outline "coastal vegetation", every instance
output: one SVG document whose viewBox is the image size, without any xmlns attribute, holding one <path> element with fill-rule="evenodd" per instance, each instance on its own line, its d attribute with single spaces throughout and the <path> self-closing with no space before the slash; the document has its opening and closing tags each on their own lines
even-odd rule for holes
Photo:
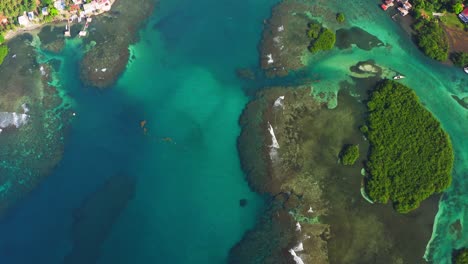
<svg viewBox="0 0 468 264">
<path fill-rule="evenodd" d="M 451 55 L 451 59 L 455 65 L 460 67 L 464 67 L 468 65 L 468 53 L 466 52 L 456 52 Z"/>
<path fill-rule="evenodd" d="M 417 208 L 421 202 L 433 194 L 444 190 L 451 184 L 451 173 L 453 165 L 453 152 L 451 142 L 447 134 L 441 127 L 440 123 L 434 118 L 430 112 L 423 107 L 416 95 L 410 88 L 396 82 L 387 80 L 377 86 L 371 95 L 367 104 L 368 110 L 367 125 L 360 130 L 367 131 L 366 135 L 370 143 L 369 157 L 366 166 L 369 176 L 366 180 L 366 192 L 373 201 L 385 203 L 389 200 L 393 201 L 394 207 L 398 212 L 405 213 Z"/>
<path fill-rule="evenodd" d="M 18 26 L 18 22 L 17 17 L 22 15 L 24 12 L 35 11 L 39 14 L 38 18 L 43 22 L 50 22 L 60 13 L 54 6 L 54 0 L 44 0 L 40 1 L 32 0 L 2 0 L 0 3 L 0 19 L 6 19 L 5 22 L 0 23 L 0 32 L 5 32 L 9 30 L 13 29 Z M 43 7 L 48 7 L 48 15 L 43 16 L 38 8 L 42 8 Z"/>
<path fill-rule="evenodd" d="M 415 36 L 418 47 L 428 56 L 436 60 L 443 61 L 447 60 L 449 51 L 449 46 L 448 42 L 447 37 L 444 32 L 442 27 L 437 20 L 433 19 L 428 20 L 421 17 L 413 26 L 413 28 L 417 34 Z"/>
<path fill-rule="evenodd" d="M 359 149 L 358 145 L 345 145 L 343 149 L 340 154 L 340 157 L 343 165 L 354 165 L 354 164 L 357 160 L 359 157 Z"/>
<path fill-rule="evenodd" d="M 322 51 L 329 50 L 333 48 L 336 41 L 336 36 L 334 32 L 329 29 L 324 27 L 317 23 L 312 22 L 308 24 L 308 29 L 307 34 L 310 40 L 310 43 L 308 49 L 311 53 L 316 53 Z"/>
<path fill-rule="evenodd" d="M 2 44 L 1 46 L 0 44 L 0 65 L 4 63 L 3 62 L 8 53 L 8 47 L 6 45 Z"/>
<path fill-rule="evenodd" d="M 455 254 L 454 261 L 454 264 L 468 264 L 468 248 L 464 248 L 460 250 L 458 250 Z"/>
<path fill-rule="evenodd" d="M 463 4 L 463 0 L 414 0 L 414 4 L 415 8 L 419 9 L 423 9 L 429 11 L 443 12 L 445 11 L 452 12 L 456 12 L 458 7 Z"/>
<path fill-rule="evenodd" d="M 342 13 L 338 13 L 336 17 L 336 19 L 339 23 L 343 23 L 345 20 L 345 15 Z"/>
</svg>

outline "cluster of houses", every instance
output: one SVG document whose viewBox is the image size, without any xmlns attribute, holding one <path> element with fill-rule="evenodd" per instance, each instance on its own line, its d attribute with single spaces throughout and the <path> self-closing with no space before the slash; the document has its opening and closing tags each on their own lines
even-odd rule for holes
<svg viewBox="0 0 468 264">
<path fill-rule="evenodd" d="M 406 16 L 409 12 L 409 11 L 412 7 L 411 3 L 407 0 L 396 0 L 396 4 L 394 0 L 384 0 L 385 3 L 381 5 L 381 7 L 383 10 L 387 10 L 389 7 L 398 6 L 397 9 L 400 13 L 402 16 Z"/>
<path fill-rule="evenodd" d="M 113 1 L 114 0 L 94 0 L 90 1 L 82 0 L 72 0 L 73 4 L 67 7 L 65 0 L 55 0 L 53 5 L 59 12 L 63 14 L 68 12 L 74 16 L 78 13 L 78 17 L 81 18 L 87 17 L 104 12 L 110 11 Z M 24 14 L 18 17 L 18 24 L 21 26 L 26 26 L 35 21 L 36 18 L 34 10 L 29 12 L 24 12 Z M 42 15 L 47 16 L 49 13 L 48 7 L 43 7 L 41 10 Z"/>
</svg>

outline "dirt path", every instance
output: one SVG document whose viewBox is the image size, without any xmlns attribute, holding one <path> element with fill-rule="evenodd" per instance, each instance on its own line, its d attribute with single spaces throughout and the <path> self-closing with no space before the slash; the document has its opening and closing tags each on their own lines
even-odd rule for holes
<svg viewBox="0 0 468 264">
<path fill-rule="evenodd" d="M 443 28 L 447 35 L 449 43 L 449 46 L 450 52 L 468 52 L 468 33 L 461 29 L 450 27 L 444 26 Z"/>
</svg>

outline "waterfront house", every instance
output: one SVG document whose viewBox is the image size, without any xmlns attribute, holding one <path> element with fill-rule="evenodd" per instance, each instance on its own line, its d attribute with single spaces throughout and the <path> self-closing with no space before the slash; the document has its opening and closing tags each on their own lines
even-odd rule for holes
<svg viewBox="0 0 468 264">
<path fill-rule="evenodd" d="M 402 16 L 406 16 L 409 12 L 408 10 L 402 7 L 399 7 L 397 8 L 400 13 Z"/>
<path fill-rule="evenodd" d="M 96 10 L 95 2 L 94 1 L 90 3 L 88 3 L 83 5 L 84 12 L 86 15 L 90 15 L 94 13 Z"/>
<path fill-rule="evenodd" d="M 467 7 L 458 15 L 461 20 L 465 23 L 468 23 L 468 7 Z"/>
<path fill-rule="evenodd" d="M 66 5 L 65 4 L 64 0 L 57 0 L 54 2 L 54 6 L 57 10 L 61 11 L 65 10 Z"/>
<path fill-rule="evenodd" d="M 410 1 L 405 1 L 407 2 L 403 3 L 403 7 L 407 10 L 409 10 L 413 7 L 412 6 L 409 2 Z"/>
<path fill-rule="evenodd" d="M 26 26 L 30 24 L 30 19 L 29 21 L 27 14 L 26 16 L 26 12 L 25 11 L 23 15 L 18 17 L 18 24 L 21 26 Z"/>
<path fill-rule="evenodd" d="M 48 16 L 49 15 L 48 8 L 49 7 L 43 7 L 41 10 L 42 15 L 44 16 Z"/>
<path fill-rule="evenodd" d="M 30 21 L 32 21 L 36 18 L 35 17 L 34 13 L 31 11 L 27 13 L 27 16 Z"/>
<path fill-rule="evenodd" d="M 109 0 L 96 0 L 96 8 L 102 11 L 106 11 L 106 12 L 110 10 L 111 8 L 111 4 Z"/>
</svg>

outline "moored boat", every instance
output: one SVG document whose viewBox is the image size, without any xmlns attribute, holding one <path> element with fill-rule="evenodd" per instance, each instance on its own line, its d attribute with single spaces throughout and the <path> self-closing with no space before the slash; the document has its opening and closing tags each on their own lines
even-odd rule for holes
<svg viewBox="0 0 468 264">
<path fill-rule="evenodd" d="M 465 74 L 466 72 L 468 75 L 468 66 L 466 67 L 464 67 Z"/>
<path fill-rule="evenodd" d="M 392 78 L 395 80 L 397 80 L 402 79 L 406 77 L 400 74 L 397 75 Z"/>
</svg>

